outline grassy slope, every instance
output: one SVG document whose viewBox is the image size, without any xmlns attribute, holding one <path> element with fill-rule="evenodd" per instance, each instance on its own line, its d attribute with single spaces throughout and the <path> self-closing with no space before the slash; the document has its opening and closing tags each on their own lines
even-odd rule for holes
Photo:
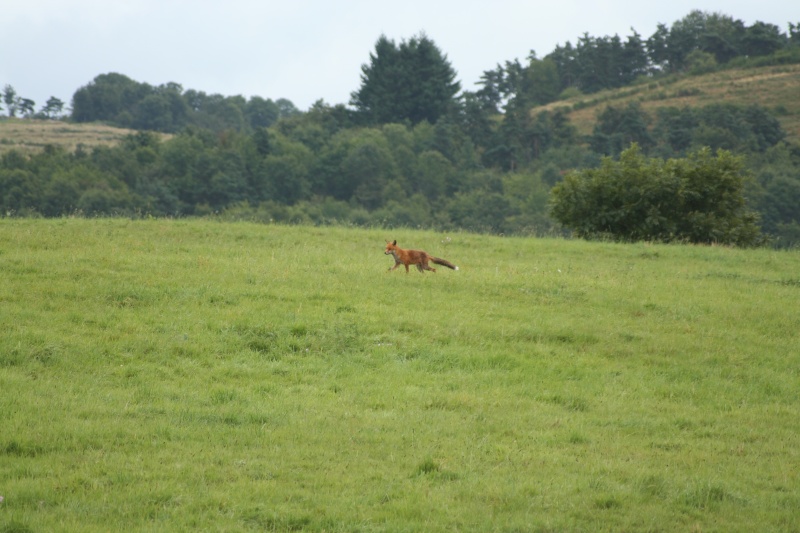
<svg viewBox="0 0 800 533">
<path fill-rule="evenodd" d="M 800 64 L 729 70 L 698 76 L 677 77 L 670 80 L 642 84 L 583 96 L 533 109 L 534 114 L 542 110 L 576 106 L 567 114 L 582 134 L 591 134 L 597 116 L 607 105 L 624 106 L 632 101 L 639 102 L 644 110 L 655 116 L 655 110 L 660 107 L 683 107 L 703 106 L 722 102 L 745 105 L 758 104 L 777 112 L 777 117 L 791 142 L 800 143 L 800 88 Z"/>
<path fill-rule="evenodd" d="M 63 147 L 69 152 L 73 152 L 80 145 L 88 149 L 98 146 L 116 145 L 122 138 L 136 131 L 96 123 L 86 124 L 75 124 L 57 121 L 25 119 L 12 119 L 2 118 L 0 122 L 0 155 L 13 149 L 25 152 L 35 152 L 39 151 L 49 144 Z"/>
<path fill-rule="evenodd" d="M 178 530 L 481 531 L 540 530 L 785 531 L 800 528 L 798 332 L 800 328 L 800 253 L 679 246 L 626 245 L 428 233 L 285 227 L 203 221 L 38 220 L 0 220 L 0 496 L 0 529 L 26 526 L 36 531 Z M 454 261 L 462 270 L 429 274 L 385 272 L 393 262 L 382 254 L 382 242 L 390 237 Z"/>
</svg>

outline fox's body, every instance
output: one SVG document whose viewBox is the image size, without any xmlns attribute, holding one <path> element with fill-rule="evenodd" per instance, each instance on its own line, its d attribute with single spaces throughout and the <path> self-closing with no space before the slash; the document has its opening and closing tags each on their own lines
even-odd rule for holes
<svg viewBox="0 0 800 533">
<path fill-rule="evenodd" d="M 425 251 L 404 249 L 397 247 L 396 240 L 392 242 L 387 241 L 385 251 L 385 255 L 393 255 L 396 264 L 388 270 L 392 271 L 396 269 L 399 265 L 404 264 L 407 274 L 409 271 L 409 265 L 416 265 L 419 271 L 423 274 L 426 269 L 434 272 L 437 270 L 428 265 L 429 262 L 445 266 L 454 270 L 458 270 L 457 266 L 443 259 L 432 256 Z"/>
</svg>

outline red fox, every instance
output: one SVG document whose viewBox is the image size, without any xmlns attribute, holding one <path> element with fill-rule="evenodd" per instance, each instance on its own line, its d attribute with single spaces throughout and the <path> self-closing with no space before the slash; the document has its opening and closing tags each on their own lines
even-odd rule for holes
<svg viewBox="0 0 800 533">
<path fill-rule="evenodd" d="M 458 266 L 455 265 L 446 260 L 432 256 L 426 252 L 421 250 L 410 250 L 399 248 L 396 244 L 396 239 L 392 242 L 386 241 L 385 255 L 393 255 L 396 264 L 388 270 L 394 271 L 400 264 L 404 264 L 407 274 L 409 271 L 409 265 L 416 265 L 419 271 L 423 274 L 425 270 L 436 272 L 436 269 L 429 266 L 428 261 L 432 262 L 436 264 L 442 265 L 454 270 L 459 270 Z"/>
</svg>

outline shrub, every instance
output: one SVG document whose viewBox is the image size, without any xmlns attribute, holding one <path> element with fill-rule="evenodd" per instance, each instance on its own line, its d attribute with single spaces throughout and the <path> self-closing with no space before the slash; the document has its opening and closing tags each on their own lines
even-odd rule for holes
<svg viewBox="0 0 800 533">
<path fill-rule="evenodd" d="M 709 148 L 703 148 L 685 158 L 664 160 L 643 157 L 637 144 L 632 144 L 616 161 L 606 156 L 598 167 L 574 172 L 553 188 L 551 195 L 551 215 L 581 238 L 607 237 L 627 241 L 683 241 L 695 243 L 715 243 L 749 246 L 759 243 L 760 235 L 756 215 L 746 208 L 743 191 L 746 178 L 742 160 L 721 149 L 714 156 Z"/>
</svg>

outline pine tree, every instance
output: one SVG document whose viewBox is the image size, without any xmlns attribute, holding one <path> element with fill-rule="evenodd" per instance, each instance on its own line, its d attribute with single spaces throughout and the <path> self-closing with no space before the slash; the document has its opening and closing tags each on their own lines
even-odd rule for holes
<svg viewBox="0 0 800 533">
<path fill-rule="evenodd" d="M 370 54 L 370 63 L 362 65 L 361 88 L 351 95 L 351 102 L 362 115 L 367 123 L 378 124 L 409 121 L 412 125 L 424 121 L 433 123 L 450 112 L 456 105 L 456 95 L 460 90 L 460 84 L 455 80 L 456 74 L 449 62 L 432 40 L 423 34 L 397 45 L 383 34 L 375 45 L 375 52 Z"/>
</svg>

